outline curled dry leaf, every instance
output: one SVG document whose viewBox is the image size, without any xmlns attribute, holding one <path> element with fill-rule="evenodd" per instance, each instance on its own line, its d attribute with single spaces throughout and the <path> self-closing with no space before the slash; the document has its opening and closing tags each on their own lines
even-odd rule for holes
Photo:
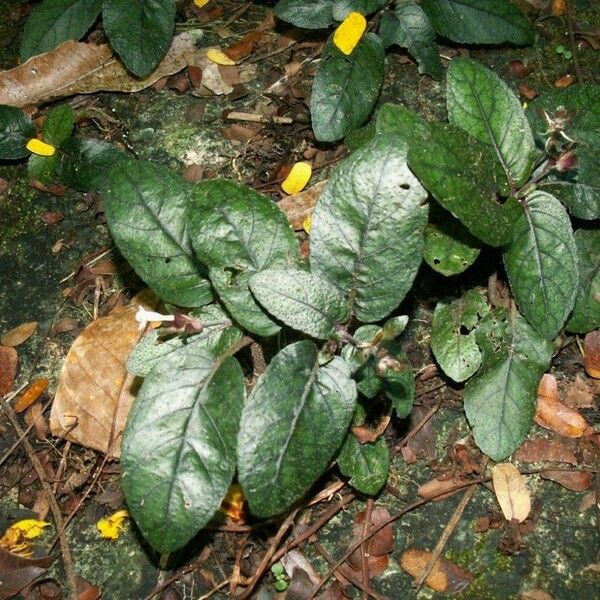
<svg viewBox="0 0 600 600">
<path fill-rule="evenodd" d="M 531 509 L 531 497 L 524 478 L 517 468 L 512 463 L 501 463 L 495 465 L 492 469 L 492 475 L 494 491 L 499 504 L 506 520 L 511 521 L 515 519 L 519 522 L 523 522 L 529 514 Z"/>
<path fill-rule="evenodd" d="M 39 577 L 45 573 L 54 560 L 56 556 L 49 556 L 41 558 L 25 558 L 12 553 L 0 547 L 0 598 L 11 598 Z"/>
<path fill-rule="evenodd" d="M 560 462 L 574 465 L 578 463 L 576 456 L 570 449 L 561 442 L 557 440 L 551 440 L 544 438 L 529 439 L 525 441 L 513 456 L 515 460 L 526 463 L 543 462 Z"/>
<path fill-rule="evenodd" d="M 542 477 L 555 482 L 570 490 L 578 492 L 587 490 L 591 485 L 592 477 L 590 472 L 582 471 L 570 471 L 546 470 L 541 473 Z"/>
<path fill-rule="evenodd" d="M 418 495 L 426 499 L 431 499 L 437 501 L 443 500 L 460 491 L 465 489 L 465 484 L 468 480 L 440 479 L 435 478 L 429 481 L 424 484 L 420 485 L 417 491 Z"/>
<path fill-rule="evenodd" d="M 24 411 L 37 401 L 47 388 L 49 382 L 47 378 L 39 378 L 32 382 L 18 399 L 15 404 L 14 408 L 15 412 L 19 413 Z"/>
<path fill-rule="evenodd" d="M 600 329 L 586 334 L 584 342 L 584 364 L 586 372 L 593 378 L 600 378 Z"/>
<path fill-rule="evenodd" d="M 549 429 L 565 437 L 576 438 L 593 433 L 593 430 L 583 417 L 576 411 L 568 407 L 558 400 L 558 396 L 556 379 L 551 375 L 545 373 L 539 385 L 536 408 L 535 419 L 536 423 L 544 428 Z"/>
<path fill-rule="evenodd" d="M 294 230 L 299 231 L 303 229 L 303 224 L 306 219 L 311 216 L 315 205 L 322 191 L 327 183 L 327 179 L 314 185 L 297 194 L 291 195 L 283 198 L 277 205 L 287 217 L 291 224 Z"/>
<path fill-rule="evenodd" d="M 441 558 L 436 561 L 430 574 L 424 582 L 427 587 L 441 593 L 450 594 L 454 594 L 464 590 L 473 579 L 473 575 L 447 559 Z M 419 578 L 428 564 L 432 557 L 432 552 L 416 548 L 409 548 L 401 554 L 399 562 L 401 567 L 415 579 Z"/>
<path fill-rule="evenodd" d="M 32 336 L 35 332 L 38 326 L 38 322 L 30 322 L 24 323 L 12 329 L 3 335 L 0 342 L 3 346 L 15 347 L 21 344 Z"/>
<path fill-rule="evenodd" d="M 18 354 L 14 348 L 5 346 L 0 346 L 0 396 L 3 396 L 11 392 L 16 376 L 18 365 Z"/>
<path fill-rule="evenodd" d="M 148 290 L 135 297 L 129 306 L 115 310 L 108 315 L 90 323 L 77 338 L 70 349 L 64 362 L 50 416 L 50 425 L 53 435 L 65 438 L 76 443 L 116 456 L 120 455 L 120 438 L 134 398 L 134 376 L 127 373 L 125 364 L 129 354 L 141 335 L 135 315 L 140 304 L 151 311 L 159 302 Z M 113 444 L 110 449 L 111 436 Z"/>
</svg>

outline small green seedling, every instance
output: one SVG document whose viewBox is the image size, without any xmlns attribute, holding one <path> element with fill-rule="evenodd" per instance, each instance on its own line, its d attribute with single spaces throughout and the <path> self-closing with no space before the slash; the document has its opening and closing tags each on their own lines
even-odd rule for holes
<svg viewBox="0 0 600 600">
<path fill-rule="evenodd" d="M 556 53 L 562 55 L 564 59 L 569 60 L 572 58 L 572 53 L 571 51 L 566 49 L 563 45 L 557 45 L 555 49 Z"/>
<path fill-rule="evenodd" d="M 281 592 L 285 591 L 288 587 L 288 583 L 285 578 L 285 573 L 284 568 L 282 564 L 278 562 L 274 564 L 271 568 L 271 572 L 275 580 L 274 586 L 277 592 Z"/>
</svg>

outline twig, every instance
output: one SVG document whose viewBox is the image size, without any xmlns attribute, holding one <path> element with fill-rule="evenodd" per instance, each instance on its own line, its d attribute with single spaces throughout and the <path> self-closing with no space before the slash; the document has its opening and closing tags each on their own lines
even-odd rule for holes
<svg viewBox="0 0 600 600">
<path fill-rule="evenodd" d="M 102 258 L 113 251 L 116 248 L 110 247 L 102 252 L 92 259 L 80 266 L 90 266 L 97 262 Z M 59 284 L 63 283 L 75 276 L 78 271 L 80 267 L 78 269 L 72 272 L 59 281 Z"/>
<path fill-rule="evenodd" d="M 252 0 L 248 2 L 247 2 L 224 23 L 224 26 L 227 27 L 237 20 L 252 6 L 253 2 Z"/>
<path fill-rule="evenodd" d="M 230 584 L 229 595 L 232 596 L 235 594 L 237 587 L 241 581 L 240 575 L 241 571 L 241 564 L 243 556 L 243 553 L 246 547 L 248 538 L 250 534 L 248 533 L 243 537 L 238 546 L 233 570 L 232 574 L 230 578 Z"/>
<path fill-rule="evenodd" d="M 218 584 L 214 587 L 206 594 L 205 594 L 198 599 L 199 600 L 207 600 L 216 593 L 224 587 L 225 587 L 230 583 L 231 579 L 232 578 L 228 578 Z"/>
<path fill-rule="evenodd" d="M 368 586 L 370 580 L 369 575 L 368 567 L 367 544 L 366 540 L 361 546 L 361 558 L 362 580 L 364 586 Z M 365 519 L 362 530 L 362 537 L 364 538 L 368 531 L 373 509 L 373 498 L 368 498 L 365 514 Z M 368 593 L 363 589 L 363 600 L 368 600 Z"/>
<path fill-rule="evenodd" d="M 22 437 L 22 442 L 29 459 L 37 474 L 43 489 L 47 497 L 54 520 L 56 528 L 62 531 L 63 518 L 56 499 L 48 482 L 43 468 L 28 438 L 24 436 L 24 432 L 19 423 L 15 412 L 11 405 L 7 403 L 2 403 L 1 406 L 3 411 L 10 421 L 18 436 Z M 72 600 L 77 600 L 77 585 L 73 565 L 72 556 L 66 535 L 63 530 L 60 536 L 60 544 L 64 567 L 69 588 L 69 598 Z"/>
<path fill-rule="evenodd" d="M 577 46 L 575 38 L 573 19 L 573 9 L 571 0 L 565 0 L 566 12 L 566 18 L 570 45 L 576 79 L 579 84 L 583 83 L 583 76 L 578 59 Z"/>
<path fill-rule="evenodd" d="M 430 574 L 441 555 L 446 545 L 459 522 L 468 504 L 471 500 L 477 488 L 475 485 L 467 489 L 456 508 L 453 514 L 446 525 L 430 557 L 429 561 L 415 582 L 414 586 L 417 594 L 419 592 L 423 584 Z M 484 472 L 488 462 L 487 456 L 482 463 L 482 472 Z"/>
<path fill-rule="evenodd" d="M 56 479 L 54 483 L 52 491 L 55 495 L 56 493 L 66 467 L 67 459 L 71 445 L 71 441 L 66 441 L 65 445 L 59 466 L 58 471 L 57 469 Z"/>
<path fill-rule="evenodd" d="M 424 426 L 435 414 L 441 407 L 442 401 L 440 400 L 437 404 L 430 409 L 422 418 L 417 425 L 392 448 L 390 453 L 392 457 L 394 457 Z"/>
<path fill-rule="evenodd" d="M 225 118 L 229 120 L 233 120 L 260 123 L 272 123 L 280 125 L 291 124 L 295 121 L 290 117 L 272 116 L 260 115 L 262 114 L 236 111 L 230 111 Z"/>
<path fill-rule="evenodd" d="M 151 600 L 165 589 L 175 582 L 179 580 L 183 575 L 187 573 L 195 570 L 200 565 L 196 562 L 192 563 L 192 564 L 185 566 L 180 569 L 174 574 L 166 579 L 149 594 L 142 599 L 145 600 Z M 216 592 L 228 583 L 228 580 L 224 581 L 221 586 L 214 591 Z M 203 598 L 207 598 L 210 596 L 203 596 Z"/>
<path fill-rule="evenodd" d="M 282 53 L 298 43 L 300 40 L 293 40 L 282 48 L 278 48 L 270 52 L 260 56 L 244 61 L 250 64 L 253 64 L 272 57 Z"/>
</svg>

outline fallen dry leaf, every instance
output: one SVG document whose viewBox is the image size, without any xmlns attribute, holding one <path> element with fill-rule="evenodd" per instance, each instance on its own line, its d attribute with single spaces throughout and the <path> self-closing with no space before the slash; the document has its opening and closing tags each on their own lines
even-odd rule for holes
<svg viewBox="0 0 600 600">
<path fill-rule="evenodd" d="M 523 522 L 527 517 L 531 510 L 531 497 L 524 478 L 517 468 L 517 467 L 510 463 L 498 463 L 492 469 L 492 475 L 494 492 L 506 520 L 511 522 L 514 518 L 519 522 Z"/>
<path fill-rule="evenodd" d="M 48 568 L 53 562 L 57 555 L 40 558 L 25 558 L 11 553 L 0 547 L 0 600 L 11 598 L 46 572 Z"/>
<path fill-rule="evenodd" d="M 77 600 L 97 600 L 101 597 L 102 593 L 102 589 L 99 587 L 91 584 L 86 581 L 80 577 L 76 575 Z"/>
<path fill-rule="evenodd" d="M 443 500 L 460 491 L 465 489 L 466 480 L 442 479 L 435 478 L 419 486 L 417 491 L 418 495 L 426 499 L 431 499 L 437 501 Z"/>
<path fill-rule="evenodd" d="M 447 559 L 439 558 L 436 562 L 431 572 L 424 582 L 427 587 L 441 593 L 454 594 L 464 590 L 473 579 L 473 575 Z M 432 557 L 432 552 L 416 548 L 409 548 L 402 553 L 399 560 L 400 566 L 414 578 L 419 578 Z"/>
<path fill-rule="evenodd" d="M 553 600 L 552 596 L 544 590 L 537 588 L 520 593 L 519 600 Z"/>
<path fill-rule="evenodd" d="M 130 304 L 90 323 L 77 338 L 70 349 L 64 362 L 51 412 L 50 423 L 52 434 L 80 444 L 118 457 L 120 453 L 120 439 L 134 396 L 131 388 L 134 377 L 127 373 L 125 365 L 128 355 L 141 336 L 135 316 L 139 304 L 149 309 L 156 308 L 157 300 L 148 290 L 135 297 Z M 113 445 L 109 450 L 112 430 Z"/>
<path fill-rule="evenodd" d="M 566 404 L 570 407 L 575 409 L 580 408 L 592 408 L 594 405 L 594 393 L 592 389 L 592 382 L 587 380 L 582 374 L 578 373 L 575 377 L 574 381 L 569 382 L 565 390 L 565 395 L 564 399 Z"/>
<path fill-rule="evenodd" d="M 16 377 L 18 365 L 18 356 L 17 352 L 14 348 L 5 346 L 0 346 L 0 396 L 3 396 L 11 392 Z"/>
<path fill-rule="evenodd" d="M 563 89 L 570 86 L 574 81 L 574 79 L 572 75 L 571 74 L 567 74 L 557 79 L 554 83 L 555 88 Z"/>
<path fill-rule="evenodd" d="M 552 16 L 560 16 L 564 14 L 566 9 L 566 7 L 565 0 L 552 0 L 551 11 Z"/>
<path fill-rule="evenodd" d="M 47 378 L 39 378 L 32 382 L 18 399 L 15 404 L 14 408 L 15 412 L 19 413 L 24 411 L 37 401 L 47 388 L 49 382 Z"/>
<path fill-rule="evenodd" d="M 545 374 L 539 384 L 535 417 L 536 423 L 543 427 L 566 437 L 576 438 L 593 433 L 593 430 L 583 417 L 576 411 L 568 407 L 558 400 L 558 395 L 556 379 L 551 374 Z"/>
<path fill-rule="evenodd" d="M 574 465 L 578 462 L 574 453 L 561 442 L 557 440 L 551 440 L 544 438 L 528 439 L 524 442 L 513 456 L 515 460 L 526 463 L 543 462 L 560 462 Z"/>
<path fill-rule="evenodd" d="M 589 509 L 597 505 L 596 498 L 596 493 L 593 491 L 589 491 L 591 492 L 586 493 L 581 500 L 579 507 L 579 512 L 584 512 Z"/>
<path fill-rule="evenodd" d="M 596 330 L 588 333 L 585 337 L 584 342 L 584 364 L 586 372 L 592 377 L 597 379 L 600 378 L 600 330 Z"/>
<path fill-rule="evenodd" d="M 231 59 L 235 62 L 237 62 L 250 55 L 263 37 L 264 33 L 260 31 L 252 31 L 245 35 L 240 41 L 224 50 L 223 52 Z"/>
<path fill-rule="evenodd" d="M 548 479 L 557 483 L 570 490 L 579 492 L 587 490 L 591 485 L 592 477 L 590 472 L 580 471 L 570 471 L 546 470 L 541 473 L 543 478 Z"/>
<path fill-rule="evenodd" d="M 38 326 L 38 322 L 27 322 L 16 327 L 4 334 L 0 340 L 0 344 L 4 346 L 14 347 L 21 344 L 34 334 Z"/>
<path fill-rule="evenodd" d="M 290 222 L 294 230 L 299 231 L 303 229 L 303 224 L 306 218 L 311 216 L 315 205 L 322 191 L 327 183 L 327 179 L 316 184 L 297 194 L 285 197 L 276 204 L 284 213 Z"/>
</svg>

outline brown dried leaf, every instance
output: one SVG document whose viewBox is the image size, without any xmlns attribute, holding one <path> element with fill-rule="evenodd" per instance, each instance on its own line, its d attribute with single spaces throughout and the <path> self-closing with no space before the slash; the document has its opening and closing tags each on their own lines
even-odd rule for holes
<svg viewBox="0 0 600 600">
<path fill-rule="evenodd" d="M 592 507 L 596 506 L 596 492 L 592 491 L 585 494 L 581 500 L 579 507 L 579 512 L 584 512 Z"/>
<path fill-rule="evenodd" d="M 46 419 L 43 415 L 44 409 L 41 404 L 33 404 L 24 412 L 24 421 L 29 426 L 33 426 L 35 432 L 38 439 L 43 440 L 47 439 L 50 430 Z"/>
<path fill-rule="evenodd" d="M 584 345 L 584 364 L 586 372 L 592 377 L 597 379 L 600 378 L 600 329 L 589 333 L 585 336 Z"/>
<path fill-rule="evenodd" d="M 436 501 L 444 500 L 445 499 L 460 491 L 465 489 L 466 480 L 459 480 L 447 479 L 443 480 L 435 478 L 424 484 L 420 485 L 417 491 L 418 495 L 424 498 Z"/>
<path fill-rule="evenodd" d="M 264 33 L 260 31 L 252 31 L 247 34 L 238 42 L 223 51 L 228 57 L 237 62 L 251 54 L 264 35 Z"/>
<path fill-rule="evenodd" d="M 567 74 L 557 79 L 554 83 L 555 88 L 563 89 L 570 86 L 574 81 L 574 79 L 572 75 L 571 74 Z"/>
<path fill-rule="evenodd" d="M 394 533 L 390 524 L 377 531 L 366 543 L 366 554 L 369 556 L 367 561 L 369 573 L 369 577 L 375 577 L 386 569 L 389 562 L 388 555 L 394 550 Z M 350 543 L 353 544 L 363 538 L 364 526 L 366 515 L 366 511 L 361 511 L 355 515 L 353 527 L 353 536 Z M 372 512 L 367 532 L 381 525 L 390 518 L 389 512 L 384 508 L 375 508 Z M 353 570 L 360 570 L 362 565 L 362 550 L 360 546 L 352 553 L 347 562 Z"/>
<path fill-rule="evenodd" d="M 101 597 L 102 591 L 100 587 L 91 584 L 86 581 L 80 577 L 76 575 L 77 600 L 97 600 Z"/>
<path fill-rule="evenodd" d="M 531 510 L 531 497 L 524 478 L 517 468 L 512 463 L 498 463 L 492 469 L 492 475 L 494 492 L 506 520 L 511 521 L 515 519 L 519 522 L 523 522 L 527 517 Z"/>
<path fill-rule="evenodd" d="M 519 600 L 553 600 L 552 596 L 544 590 L 537 588 L 520 593 Z"/>
<path fill-rule="evenodd" d="M 45 573 L 54 560 L 56 556 L 49 556 L 35 559 L 22 557 L 11 553 L 0 547 L 0 580 L 2 583 L 0 589 L 0 600 L 4 600 L 12 597 L 39 577 Z"/>
<path fill-rule="evenodd" d="M 580 408 L 592 408 L 594 405 L 594 393 L 590 384 L 593 382 L 587 380 L 582 374 L 578 373 L 573 381 L 568 384 L 565 390 L 565 403 L 570 407 L 575 409 Z"/>
<path fill-rule="evenodd" d="M 51 432 L 55 435 L 77 443 L 118 457 L 120 453 L 120 439 L 134 396 L 132 388 L 134 377 L 127 373 L 125 365 L 128 355 L 141 336 L 135 316 L 140 304 L 152 310 L 159 301 L 147 290 L 140 294 L 125 308 L 115 310 L 107 316 L 90 323 L 75 341 L 65 359 L 51 413 L 50 420 Z M 108 448 L 113 429 L 113 445 Z"/>
<path fill-rule="evenodd" d="M 439 558 L 436 562 L 430 574 L 424 582 L 427 587 L 441 593 L 454 594 L 464 590 L 473 578 L 473 575 L 447 559 Z M 409 548 L 402 553 L 399 560 L 400 566 L 414 578 L 419 578 L 432 557 L 432 553 L 428 551 L 417 548 Z"/>
<path fill-rule="evenodd" d="M 18 354 L 14 348 L 5 346 L 0 346 L 0 396 L 3 396 L 11 392 L 16 376 L 18 365 Z"/>
<path fill-rule="evenodd" d="M 579 492 L 587 490 L 591 485 L 592 477 L 590 472 L 580 471 L 570 471 L 546 470 L 541 473 L 543 478 L 548 479 L 557 483 L 570 490 Z"/>
<path fill-rule="evenodd" d="M 54 99 L 77 94 L 86 94 L 104 91 L 135 92 L 146 88 L 165 76 L 178 72 L 189 65 L 200 66 L 206 55 L 206 49 L 197 49 L 194 37 L 185 31 L 175 37 L 169 50 L 156 69 L 145 79 L 134 78 L 114 56 L 110 47 L 106 44 L 100 45 L 68 41 L 49 52 L 33 57 L 18 67 L 0 73 L 0 104 L 8 104 L 21 107 L 30 104 L 34 105 Z"/>
<path fill-rule="evenodd" d="M 303 230 L 303 224 L 306 218 L 310 216 L 319 197 L 327 182 L 326 180 L 316 184 L 297 194 L 288 196 L 279 201 L 277 205 L 284 213 L 290 222 L 294 230 L 298 231 Z"/>
<path fill-rule="evenodd" d="M 526 463 L 543 462 L 560 462 L 574 465 L 578 462 L 574 453 L 561 442 L 557 440 L 549 440 L 545 438 L 530 439 L 525 441 L 513 456 L 515 460 Z"/>
<path fill-rule="evenodd" d="M 34 334 L 37 328 L 38 323 L 34 321 L 25 323 L 24 323 L 12 329 L 3 335 L 0 342 L 4 346 L 14 347 L 21 344 Z"/>
<path fill-rule="evenodd" d="M 15 412 L 19 413 L 25 410 L 38 400 L 41 395 L 45 392 L 49 382 L 47 378 L 40 378 L 33 381 L 18 399 L 15 404 L 14 408 Z"/>
</svg>

